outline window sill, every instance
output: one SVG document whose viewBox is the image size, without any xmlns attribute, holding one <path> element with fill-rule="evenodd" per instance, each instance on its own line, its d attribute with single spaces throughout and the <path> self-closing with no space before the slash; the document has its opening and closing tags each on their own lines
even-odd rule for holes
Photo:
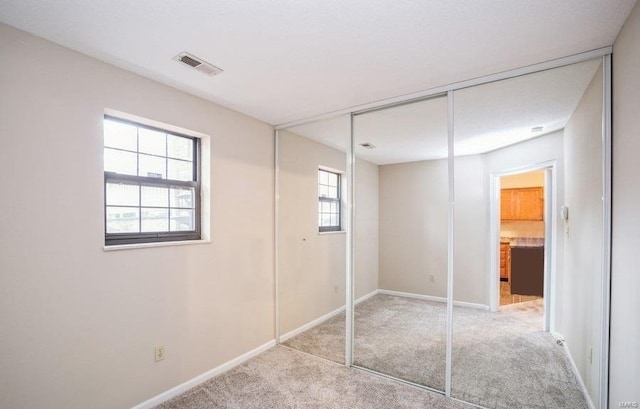
<svg viewBox="0 0 640 409">
<path fill-rule="evenodd" d="M 322 232 L 318 232 L 318 235 L 324 235 L 341 234 L 346 234 L 346 232 L 345 230 L 342 230 L 338 231 L 332 231 Z"/>
<path fill-rule="evenodd" d="M 159 242 L 147 243 L 125 244 L 120 245 L 102 246 L 105 252 L 121 250 L 126 250 L 146 248 L 164 247 L 175 246 L 191 245 L 206 244 L 210 243 L 211 241 L 207 239 L 202 239 L 200 240 L 187 240 L 179 241 Z"/>
</svg>

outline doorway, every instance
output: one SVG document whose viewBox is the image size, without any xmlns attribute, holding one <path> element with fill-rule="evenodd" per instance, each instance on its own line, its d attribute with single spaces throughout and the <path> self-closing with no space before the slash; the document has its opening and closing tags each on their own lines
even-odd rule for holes
<svg viewBox="0 0 640 409">
<path fill-rule="evenodd" d="M 556 217 L 553 211 L 556 205 L 556 162 L 555 160 L 491 173 L 490 231 L 492 236 L 490 266 L 490 310 L 496 312 L 505 307 L 512 308 L 524 307 L 539 308 L 542 315 L 543 331 L 549 331 L 553 320 L 552 301 L 554 290 L 551 284 L 555 275 L 556 241 L 555 235 Z M 513 215 L 514 208 L 505 208 L 521 198 L 526 195 L 524 206 L 530 208 L 521 209 L 519 214 Z M 528 276 L 528 267 L 534 270 L 535 277 Z M 540 200 L 536 206 L 532 206 L 533 199 Z M 513 189 L 506 195 L 502 195 L 503 190 Z M 514 254 L 517 259 L 514 267 Z M 512 288 L 515 279 L 516 289 Z M 532 220 L 514 220 L 518 218 Z"/>
<path fill-rule="evenodd" d="M 500 176 L 500 256 L 498 273 L 500 284 L 500 292 L 499 305 L 502 306 L 526 302 L 537 301 L 529 305 L 541 307 L 544 294 L 544 239 L 545 235 L 544 214 L 544 206 L 545 170 L 536 171 Z"/>
</svg>

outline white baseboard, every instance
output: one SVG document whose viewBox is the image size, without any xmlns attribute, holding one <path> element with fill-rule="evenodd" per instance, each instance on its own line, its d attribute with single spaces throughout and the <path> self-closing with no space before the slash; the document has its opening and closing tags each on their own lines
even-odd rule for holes
<svg viewBox="0 0 640 409">
<path fill-rule="evenodd" d="M 403 292 L 387 290 L 381 289 L 377 291 L 381 294 L 383 294 L 401 297 L 418 299 L 446 303 L 447 299 L 445 297 L 441 297 L 419 294 Z M 453 304 L 455 306 L 478 309 L 487 311 L 491 308 L 488 305 L 458 301 L 454 301 Z"/>
<path fill-rule="evenodd" d="M 216 376 L 233 368 L 258 355 L 276 346 L 275 340 L 272 340 L 250 351 L 221 365 L 191 379 L 173 388 L 147 400 L 131 408 L 132 409 L 150 409 L 168 400 L 181 394 L 190 389 L 203 383 Z"/>
<path fill-rule="evenodd" d="M 280 336 L 279 342 L 284 342 L 322 323 L 345 311 L 345 305 L 334 310 L 287 333 Z M 355 300 L 354 304 L 356 305 L 372 297 L 377 294 L 379 290 L 375 290 Z"/>
<path fill-rule="evenodd" d="M 279 343 L 281 343 L 286 341 L 324 322 L 345 311 L 345 307 L 343 306 L 328 313 L 293 330 L 285 334 L 280 335 Z"/>
<path fill-rule="evenodd" d="M 375 290 L 355 300 L 354 305 L 357 305 L 362 302 L 378 294 L 379 294 L 380 290 L 378 289 Z"/>
<path fill-rule="evenodd" d="M 595 409 L 595 406 L 579 372 L 571 353 L 568 344 L 562 334 L 552 331 L 551 330 L 550 334 L 558 340 L 562 340 L 562 345 L 568 359 L 570 363 L 572 370 L 578 381 L 581 389 L 587 401 L 587 403 L 590 409 Z"/>
</svg>

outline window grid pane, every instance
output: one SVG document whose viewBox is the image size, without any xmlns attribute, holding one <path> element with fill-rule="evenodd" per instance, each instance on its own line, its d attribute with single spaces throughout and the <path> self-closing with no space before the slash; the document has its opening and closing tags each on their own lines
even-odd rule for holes
<svg viewBox="0 0 640 409">
<path fill-rule="evenodd" d="M 140 128 L 138 131 L 139 145 L 138 152 L 164 157 L 167 157 L 167 150 L 166 133 L 144 128 Z"/>
<path fill-rule="evenodd" d="M 165 232 L 169 230 L 169 220 L 168 215 L 169 213 L 167 208 L 141 208 L 141 232 Z"/>
<path fill-rule="evenodd" d="M 137 151 L 137 127 L 134 125 L 107 119 L 104 122 L 104 146 L 124 150 L 133 151 L 133 152 Z"/>
<path fill-rule="evenodd" d="M 149 186 L 141 186 L 141 205 L 147 207 L 162 207 L 167 208 L 169 205 L 169 190 L 167 187 Z"/>
<path fill-rule="evenodd" d="M 197 139 L 173 134 L 165 131 L 111 118 L 105 116 L 104 124 L 105 192 L 105 220 L 106 244 L 118 244 L 117 240 L 124 240 L 120 243 L 146 242 L 200 238 L 198 225 L 199 215 L 198 211 L 199 178 L 196 172 Z M 195 186 L 175 186 L 171 180 L 183 182 L 195 182 Z M 150 182 L 148 178 L 153 178 L 158 180 Z"/>
<path fill-rule="evenodd" d="M 129 175 L 137 175 L 138 170 L 138 160 L 136 152 L 132 152 L 121 150 L 105 147 L 104 152 L 104 161 L 105 171 Z"/>
<path fill-rule="evenodd" d="M 123 207 L 107 206 L 106 211 L 106 233 L 138 233 L 140 224 L 139 219 L 139 208 L 131 207 Z"/>
<path fill-rule="evenodd" d="M 320 231 L 339 231 L 341 227 L 340 185 L 340 174 L 320 169 L 318 172 L 318 195 L 319 199 L 318 206 L 318 223 Z"/>
<path fill-rule="evenodd" d="M 140 202 L 140 197 L 139 186 L 137 185 L 118 183 L 107 183 L 106 190 L 106 206 L 139 206 Z"/>
</svg>

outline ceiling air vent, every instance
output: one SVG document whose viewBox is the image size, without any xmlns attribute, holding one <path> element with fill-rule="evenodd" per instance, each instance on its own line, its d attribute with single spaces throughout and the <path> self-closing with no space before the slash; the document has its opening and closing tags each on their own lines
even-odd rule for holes
<svg viewBox="0 0 640 409">
<path fill-rule="evenodd" d="M 223 70 L 193 55 L 186 52 L 184 52 L 174 57 L 175 60 L 191 67 L 207 75 L 212 76 L 217 75 L 223 72 Z"/>
<path fill-rule="evenodd" d="M 371 143 L 367 142 L 363 143 L 362 143 L 359 145 L 367 149 L 374 149 L 377 147 Z"/>
</svg>

